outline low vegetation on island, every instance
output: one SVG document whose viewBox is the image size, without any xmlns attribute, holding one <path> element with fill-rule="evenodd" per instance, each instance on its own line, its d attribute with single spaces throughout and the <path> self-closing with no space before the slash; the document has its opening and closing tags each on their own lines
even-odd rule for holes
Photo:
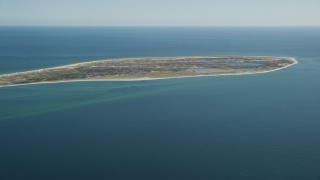
<svg viewBox="0 0 320 180">
<path fill-rule="evenodd" d="M 181 57 L 159 58 L 133 58 L 121 59 L 103 60 L 87 62 L 51 68 L 0 75 L 0 86 L 11 86 L 31 84 L 60 82 L 79 81 L 97 81 L 101 80 L 110 81 L 121 81 L 144 80 L 174 78 L 204 76 L 229 75 L 251 74 L 269 72 L 281 69 L 297 63 L 297 62 L 294 58 L 280 57 L 244 57 L 226 56 L 224 57 Z"/>
</svg>

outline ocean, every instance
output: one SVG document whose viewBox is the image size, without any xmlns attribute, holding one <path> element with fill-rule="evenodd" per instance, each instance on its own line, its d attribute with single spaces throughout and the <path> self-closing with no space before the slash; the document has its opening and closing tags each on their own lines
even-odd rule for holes
<svg viewBox="0 0 320 180">
<path fill-rule="evenodd" d="M 262 74 L 234 76 L 199 77 L 191 78 L 128 82 L 79 82 L 35 85 L 0 88 L 0 180 L 48 180 L 91 179 L 130 180 L 134 179 L 159 180 L 217 179 L 222 180 L 299 180 L 303 179 L 320 180 L 320 27 L 34 27 L 0 26 L 0 74 L 24 71 L 95 60 L 131 57 L 217 56 L 225 55 L 256 56 L 286 56 L 295 57 L 299 63 L 283 70 Z"/>
</svg>

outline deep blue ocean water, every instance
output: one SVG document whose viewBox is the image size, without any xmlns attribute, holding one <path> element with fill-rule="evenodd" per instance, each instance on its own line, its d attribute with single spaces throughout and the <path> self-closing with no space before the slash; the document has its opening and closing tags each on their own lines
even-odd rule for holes
<svg viewBox="0 0 320 180">
<path fill-rule="evenodd" d="M 299 180 L 303 179 L 320 180 L 320 27 L 141 27 L 0 27 L 0 73 L 6 73 L 50 67 L 94 60 L 124 57 L 190 56 L 233 55 L 290 56 L 295 57 L 300 63 L 284 70 L 269 73 L 252 75 L 207 77 L 134 82 L 80 82 L 0 88 L 0 180 L 48 180 L 91 179 L 130 180 L 134 179 L 161 180 L 213 179 L 224 180 Z"/>
</svg>

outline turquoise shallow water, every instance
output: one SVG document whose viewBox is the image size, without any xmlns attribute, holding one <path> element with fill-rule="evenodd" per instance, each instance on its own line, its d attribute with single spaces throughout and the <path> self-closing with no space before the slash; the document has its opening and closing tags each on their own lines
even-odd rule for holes
<svg viewBox="0 0 320 180">
<path fill-rule="evenodd" d="M 277 72 L 253 75 L 209 77 L 132 82 L 83 82 L 35 85 L 5 88 L 0 88 L 0 179 L 133 179 L 263 179 L 267 180 L 300 179 L 320 179 L 320 81 L 320 28 L 203 28 L 110 28 L 58 27 L 54 28 L 36 27 L 0 27 L 0 72 L 4 73 L 41 68 L 99 59 L 123 57 L 223 55 L 268 55 L 297 57 L 299 64 Z"/>
</svg>

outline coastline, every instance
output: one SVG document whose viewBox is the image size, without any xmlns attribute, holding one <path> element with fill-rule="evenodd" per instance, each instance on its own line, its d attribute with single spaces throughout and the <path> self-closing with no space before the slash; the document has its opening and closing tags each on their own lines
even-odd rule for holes
<svg viewBox="0 0 320 180">
<path fill-rule="evenodd" d="M 293 61 L 293 63 L 286 66 L 275 69 L 262 71 L 250 72 L 229 73 L 217 74 L 200 75 L 188 76 L 165 77 L 153 78 L 145 77 L 141 78 L 129 79 L 93 79 L 76 79 L 72 80 L 50 81 L 46 81 L 33 83 L 21 84 L 8 85 L 2 86 L 0 84 L 0 88 L 5 87 L 26 86 L 26 85 L 47 84 L 59 83 L 78 82 L 98 82 L 103 81 L 116 82 L 120 82 L 141 81 L 161 80 L 170 79 L 187 78 L 200 77 L 221 76 L 233 76 L 242 75 L 259 74 L 272 72 L 287 68 L 296 64 L 298 64 L 298 62 L 295 58 L 291 57 L 280 57 L 283 58 L 287 58 Z M 50 69 L 63 68 L 71 67 L 85 64 L 98 62 L 101 61 L 113 61 L 111 60 L 97 60 L 95 61 L 85 62 L 68 65 L 59 66 L 50 68 L 46 68 L 35 70 L 21 72 L 17 72 L 13 73 L 0 75 L 0 77 L 15 74 L 34 72 L 39 72 Z M 116 60 L 127 60 L 132 59 L 130 60 L 146 59 L 144 58 L 122 58 Z M 256 57 L 272 57 L 270 56 L 253 56 Z M 167 58 L 165 57 L 157 57 L 157 59 Z M 195 58 L 198 57 L 206 57 L 204 56 L 194 56 Z M 173 57 L 176 58 L 181 58 L 179 57 Z"/>
</svg>

